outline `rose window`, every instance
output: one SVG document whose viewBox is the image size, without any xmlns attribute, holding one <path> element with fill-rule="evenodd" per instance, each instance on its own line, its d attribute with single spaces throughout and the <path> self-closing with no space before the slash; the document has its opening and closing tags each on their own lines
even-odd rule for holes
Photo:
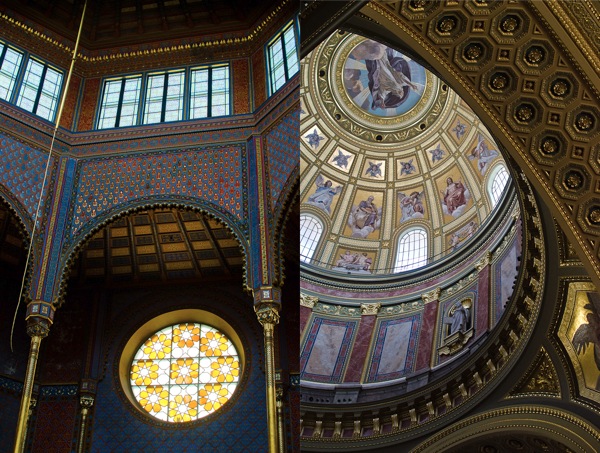
<svg viewBox="0 0 600 453">
<path fill-rule="evenodd" d="M 231 398 L 238 384 L 241 372 L 241 362 L 237 351 L 231 340 L 222 332 L 211 326 L 197 323 L 182 323 L 167 327 L 155 333 L 142 344 L 132 360 L 129 376 L 133 395 L 143 410 L 150 415 L 164 421 L 176 423 L 193 421 L 206 416 L 217 410 Z"/>
</svg>

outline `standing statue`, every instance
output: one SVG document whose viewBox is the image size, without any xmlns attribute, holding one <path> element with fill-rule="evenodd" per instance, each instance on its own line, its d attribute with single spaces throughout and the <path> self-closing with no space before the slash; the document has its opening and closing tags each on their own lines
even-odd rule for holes
<svg viewBox="0 0 600 453">
<path fill-rule="evenodd" d="M 469 309 L 463 305 L 460 301 L 457 301 L 454 306 L 455 307 L 454 312 L 448 319 L 450 326 L 449 335 L 459 332 L 465 333 L 468 327 L 469 321 Z"/>
</svg>

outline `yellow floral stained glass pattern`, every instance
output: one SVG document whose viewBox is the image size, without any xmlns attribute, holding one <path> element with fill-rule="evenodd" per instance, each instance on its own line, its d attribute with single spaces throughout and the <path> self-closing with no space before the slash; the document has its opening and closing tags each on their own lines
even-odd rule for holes
<svg viewBox="0 0 600 453">
<path fill-rule="evenodd" d="M 133 394 L 145 412 L 162 420 L 175 423 L 188 422 L 208 415 L 218 409 L 231 398 L 239 381 L 241 366 L 238 353 L 233 344 L 226 335 L 211 326 L 195 323 L 181 323 L 166 328 L 156 333 L 144 342 L 133 359 L 130 371 L 130 381 Z"/>
</svg>

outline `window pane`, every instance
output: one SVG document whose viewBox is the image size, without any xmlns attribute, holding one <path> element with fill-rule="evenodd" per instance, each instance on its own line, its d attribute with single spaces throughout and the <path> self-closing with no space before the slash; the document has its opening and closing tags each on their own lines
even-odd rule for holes
<svg viewBox="0 0 600 453">
<path fill-rule="evenodd" d="M 139 106 L 141 86 L 141 77 L 129 79 L 125 79 L 125 86 L 123 96 L 119 125 L 120 127 L 133 125 L 137 124 L 137 117 Z"/>
<path fill-rule="evenodd" d="M 160 122 L 161 118 L 164 87 L 165 75 L 163 74 L 148 76 L 147 84 L 145 105 L 144 118 L 143 124 L 151 124 Z"/>
<path fill-rule="evenodd" d="M 491 191 L 491 195 L 493 206 L 497 204 L 500 199 L 503 192 L 510 178 L 509 174 L 507 170 L 503 165 L 501 167 L 494 177 L 492 183 Z"/>
<path fill-rule="evenodd" d="M 118 80 L 110 80 L 105 82 L 104 88 L 104 92 L 101 104 L 98 126 L 99 129 L 110 128 L 115 127 L 119 101 L 121 86 L 124 82 L 121 78 Z"/>
<path fill-rule="evenodd" d="M 284 33 L 284 40 L 286 52 L 286 56 L 288 65 L 288 77 L 290 78 L 298 72 L 299 68 L 297 53 L 294 30 L 293 26 L 290 26 Z"/>
<path fill-rule="evenodd" d="M 170 73 L 168 77 L 168 86 L 166 100 L 164 121 L 177 121 L 183 119 L 183 105 L 184 83 L 184 71 L 174 73 Z"/>
<path fill-rule="evenodd" d="M 269 77 L 271 92 L 273 93 L 283 86 L 289 79 L 299 71 L 299 65 L 295 35 L 293 23 L 290 23 L 286 29 L 269 44 L 267 49 L 269 66 Z"/>
<path fill-rule="evenodd" d="M 18 106 L 30 112 L 33 112 L 38 91 L 41 81 L 41 75 L 45 66 L 34 60 L 30 59 L 27 64 L 26 70 L 17 102 L 17 106 Z"/>
<path fill-rule="evenodd" d="M 300 220 L 300 260 L 303 262 L 310 262 L 315 251 L 323 230 L 321 223 L 314 217 L 307 215 L 301 215 Z"/>
<path fill-rule="evenodd" d="M 190 119 L 203 118 L 208 117 L 208 69 L 202 69 L 200 70 L 193 70 L 191 73 L 191 83 L 190 106 Z"/>
<path fill-rule="evenodd" d="M 47 68 L 44 81 L 43 83 L 38 106 L 36 112 L 36 114 L 48 120 L 52 120 L 54 118 L 59 100 L 59 95 L 63 77 L 61 73 L 51 68 Z"/>
<path fill-rule="evenodd" d="M 395 268 L 393 272 L 400 272 L 421 267 L 427 265 L 427 231 L 421 228 L 417 228 L 404 233 L 400 238 L 398 244 L 398 248 Z"/>
<path fill-rule="evenodd" d="M 16 51 L 11 48 L 6 48 L 6 52 L 0 67 L 0 99 L 9 101 L 13 93 L 17 75 L 22 61 L 23 56 L 22 53 Z M 2 52 L 5 46 L 0 46 L 0 52 Z"/>
</svg>

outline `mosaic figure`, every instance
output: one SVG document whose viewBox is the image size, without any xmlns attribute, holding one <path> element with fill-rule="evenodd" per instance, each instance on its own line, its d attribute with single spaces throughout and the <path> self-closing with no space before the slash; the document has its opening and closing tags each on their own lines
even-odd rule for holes
<svg viewBox="0 0 600 453">
<path fill-rule="evenodd" d="M 577 354 L 583 354 L 589 346 L 593 346 L 595 364 L 600 372 L 600 296 L 596 293 L 586 292 L 589 303 L 585 304 L 582 308 L 589 310 L 586 316 L 588 323 L 579 325 L 573 336 L 572 342 Z M 596 390 L 600 390 L 600 376 L 596 383 Z"/>
<path fill-rule="evenodd" d="M 352 237 L 358 237 L 365 238 L 374 231 L 379 228 L 381 221 L 381 217 L 382 209 L 376 206 L 373 196 L 369 196 L 366 200 L 361 201 L 358 206 L 354 206 L 348 220 L 348 223 L 352 230 Z"/>
<path fill-rule="evenodd" d="M 316 192 L 309 196 L 307 202 L 322 209 L 330 215 L 330 211 L 333 198 L 336 195 L 341 191 L 342 187 L 341 184 L 334 188 L 331 188 L 333 184 L 331 180 L 326 180 L 322 175 L 318 175 L 315 182 L 317 187 Z"/>
<path fill-rule="evenodd" d="M 305 136 L 305 138 L 307 138 L 309 142 L 309 146 L 313 146 L 315 149 L 319 147 L 321 141 L 325 139 L 325 137 L 319 135 L 319 134 L 316 127 L 312 133 Z"/>
<path fill-rule="evenodd" d="M 369 161 L 369 165 L 365 172 L 365 174 L 366 174 L 373 178 L 380 177 L 382 177 L 382 172 L 381 167 L 383 163 L 384 162 L 376 163 Z"/>
<path fill-rule="evenodd" d="M 441 161 L 443 159 L 445 151 L 441 149 L 441 144 L 438 144 L 436 148 L 428 151 L 432 154 L 431 158 L 433 164 L 437 161 Z"/>
<path fill-rule="evenodd" d="M 478 143 L 473 149 L 468 157 L 471 160 L 477 160 L 478 169 L 483 177 L 489 165 L 499 154 L 498 150 L 489 149 L 488 145 L 486 144 L 485 139 L 481 134 L 478 134 Z"/>
<path fill-rule="evenodd" d="M 442 206 L 444 214 L 456 217 L 460 216 L 466 206 L 468 199 L 470 199 L 470 194 L 468 190 L 461 181 L 454 182 L 452 178 L 448 176 L 447 181 L 447 187 L 442 193 L 443 197 Z"/>
<path fill-rule="evenodd" d="M 409 175 L 416 171 L 416 169 L 412 162 L 413 162 L 413 159 L 411 159 L 407 162 L 400 162 L 400 169 L 401 167 L 400 175 L 405 175 L 403 174 Z"/>
<path fill-rule="evenodd" d="M 423 218 L 424 214 L 424 207 L 422 201 L 423 191 L 419 192 L 415 191 L 407 195 L 401 192 L 398 193 L 398 198 L 402 214 L 401 221 L 402 222 L 410 219 Z"/>
<path fill-rule="evenodd" d="M 342 150 L 338 149 L 338 155 L 336 156 L 332 159 L 338 167 L 342 168 L 347 169 L 347 168 L 349 161 L 349 159 L 353 156 L 350 154 L 347 155 L 343 154 Z"/>
</svg>

